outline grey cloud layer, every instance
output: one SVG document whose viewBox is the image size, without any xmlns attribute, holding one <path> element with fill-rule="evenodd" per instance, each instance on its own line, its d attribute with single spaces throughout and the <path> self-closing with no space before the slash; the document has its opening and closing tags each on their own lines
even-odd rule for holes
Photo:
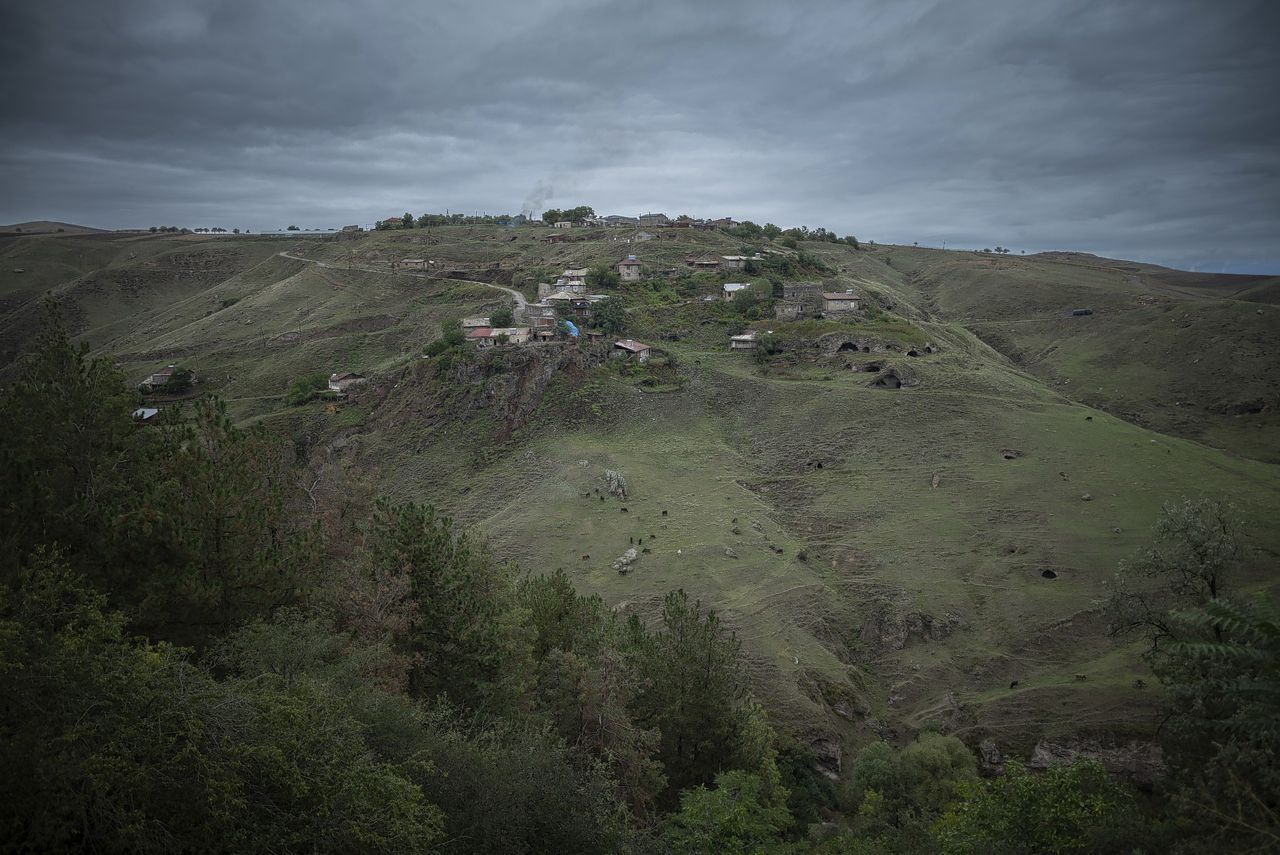
<svg viewBox="0 0 1280 855">
<path fill-rule="evenodd" d="M 1280 4 L 1268 2 L 1025 2 L 743 3 L 523 2 L 499 3 L 149 2 L 7 4 L 0 12 L 0 64 L 9 87 L 0 121 L 6 143 L 0 155 L 0 220 L 52 218 L 115 226 L 173 223 L 271 229 L 293 221 L 322 227 L 372 219 L 406 209 L 515 211 L 528 202 L 554 206 L 586 202 L 607 211 L 663 210 L 818 225 L 885 241 L 1080 249 L 1208 269 L 1280 271 L 1279 61 L 1269 41 L 1280 25 Z"/>
</svg>

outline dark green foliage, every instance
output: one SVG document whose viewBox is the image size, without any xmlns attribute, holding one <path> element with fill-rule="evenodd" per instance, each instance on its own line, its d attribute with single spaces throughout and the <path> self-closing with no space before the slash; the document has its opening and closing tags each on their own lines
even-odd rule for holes
<svg viewBox="0 0 1280 855">
<path fill-rule="evenodd" d="M 801 829 L 821 820 L 822 812 L 836 809 L 837 803 L 835 793 L 830 781 L 815 770 L 817 759 L 813 751 L 806 746 L 798 743 L 781 748 L 778 753 L 777 763 L 782 783 L 790 794 L 787 803 L 788 809 Z"/>
<path fill-rule="evenodd" d="M 328 383 L 328 377 L 323 371 L 296 378 L 292 381 L 286 393 L 285 398 L 286 403 L 290 405 L 300 405 L 315 398 L 317 394 L 327 389 Z"/>
<path fill-rule="evenodd" d="M 626 329 L 626 315 L 622 300 L 616 297 L 609 296 L 595 304 L 593 317 L 594 325 L 609 334 L 616 334 Z"/>
<path fill-rule="evenodd" d="M 710 783 L 718 773 L 740 766 L 749 701 L 738 661 L 740 641 L 722 628 L 719 618 L 681 590 L 666 595 L 660 629 L 648 634 L 634 617 L 630 626 L 632 655 L 647 684 L 635 701 L 637 719 L 642 726 L 656 728 L 662 736 L 658 755 L 669 778 L 669 794 L 691 786 Z"/>
<path fill-rule="evenodd" d="M 650 812 L 654 798 L 666 785 L 661 765 L 654 757 L 658 733 L 637 726 L 630 709 L 638 691 L 640 676 L 618 649 L 626 640 L 621 624 L 600 598 L 577 595 L 562 569 L 552 575 L 527 579 L 521 583 L 520 600 L 534 632 L 533 653 L 537 665 L 536 692 L 540 706 L 562 739 L 601 760 L 615 779 L 619 796 L 638 816 Z"/>
<path fill-rule="evenodd" d="M 157 390 L 169 395 L 185 393 L 193 387 L 194 375 L 190 369 L 178 368 L 171 372 L 169 377 L 161 388 Z"/>
<path fill-rule="evenodd" d="M 23 851 L 77 850 L 151 852 L 284 851 L 429 851 L 439 834 L 440 815 L 402 771 L 369 755 L 360 726 L 322 684 L 310 680 L 236 679 L 218 682 L 173 648 L 127 639 L 122 616 L 104 611 L 104 600 L 55 558 L 35 556 L 20 582 L 0 604 L 0 691 L 5 699 L 0 736 L 0 834 L 5 848 Z"/>
<path fill-rule="evenodd" d="M 786 805 L 788 795 L 773 769 L 771 773 L 758 774 L 737 770 L 717 775 L 714 790 L 700 785 L 681 794 L 680 809 L 671 819 L 666 836 L 674 852 L 680 855 L 700 855 L 704 853 L 736 853 L 757 852 L 770 844 L 777 844 L 793 822 Z"/>
<path fill-rule="evenodd" d="M 240 623 L 294 601 L 311 582 L 306 575 L 317 555 L 314 528 L 292 507 L 300 493 L 289 471 L 285 447 L 261 426 L 244 431 L 233 426 L 221 402 L 198 400 L 191 421 L 172 421 L 154 433 L 155 444 L 145 480 L 128 515 L 118 521 L 110 547 L 121 563 L 114 569 L 113 590 L 127 594 L 140 625 L 156 636 L 199 645 L 210 635 L 224 633 Z"/>
<path fill-rule="evenodd" d="M 1178 804 L 1185 815 L 1197 819 L 1215 845 L 1239 851 L 1265 851 L 1280 848 L 1280 720 L 1280 609 L 1270 597 L 1242 604 L 1219 600 L 1169 616 L 1179 640 L 1171 643 L 1156 669 L 1167 690 L 1167 717 L 1161 732 L 1162 743 L 1178 789 Z"/>
<path fill-rule="evenodd" d="M 586 219 L 595 215 L 593 208 L 585 205 L 563 210 L 555 209 L 549 209 L 543 212 L 541 217 L 544 222 L 551 223 L 567 220 L 576 223 L 580 223 Z"/>
<path fill-rule="evenodd" d="M 1039 774 L 1030 774 L 1014 763 L 1001 776 L 964 786 L 962 800 L 939 820 L 936 831 L 943 855 L 1064 855 L 1068 853 L 1128 853 L 1144 842 L 1139 830 L 1132 793 L 1113 781 L 1099 764 L 1084 759 L 1070 766 L 1059 765 Z"/>
<path fill-rule="evenodd" d="M 1106 611 L 1112 633 L 1120 634 L 1142 634 L 1148 642 L 1150 655 L 1157 655 L 1162 642 L 1177 638 L 1176 628 L 1168 618 L 1172 610 L 1197 606 L 1227 594 L 1240 560 L 1239 518 L 1230 504 L 1211 498 L 1190 499 L 1184 497 L 1179 503 L 1166 503 L 1156 524 L 1153 545 L 1141 551 L 1133 561 L 1122 564 L 1111 586 Z"/>
<path fill-rule="evenodd" d="M 466 534 L 455 532 L 450 518 L 439 516 L 432 507 L 410 503 L 395 505 L 382 499 L 377 504 L 360 561 L 363 576 L 390 584 L 403 581 L 405 593 L 413 605 L 407 625 L 393 638 L 397 649 L 413 658 L 409 688 L 420 699 L 443 695 L 463 706 L 497 712 L 512 709 L 518 702 L 527 667 L 520 627 L 513 611 L 514 577 L 511 568 L 494 563 L 483 547 Z"/>
<path fill-rule="evenodd" d="M 491 326 L 495 328 L 505 328 L 510 327 L 513 322 L 513 312 L 510 306 L 503 306 L 493 311 L 490 315 Z"/>
<path fill-rule="evenodd" d="M 461 727 L 435 723 L 420 758 L 437 771 L 422 778 L 425 797 L 445 814 L 445 839 L 439 850 L 448 853 L 593 853 L 623 851 L 631 833 L 626 824 L 626 813 L 616 799 L 613 786 L 602 766 L 547 734 L 521 729 L 485 729 Z"/>
<path fill-rule="evenodd" d="M 620 283 L 620 275 L 614 267 L 602 264 L 589 269 L 585 279 L 588 287 L 597 291 L 617 288 Z"/>
<path fill-rule="evenodd" d="M 105 359 L 88 359 L 88 345 L 72 346 L 55 305 L 48 304 L 43 328 L 31 353 L 20 362 L 18 377 L 0 397 L 0 475 L 0 567 L 6 580 L 16 571 L 17 564 L 39 544 L 57 541 L 72 559 L 75 566 L 100 579 L 111 559 L 105 545 L 112 536 L 113 521 L 123 509 L 133 505 L 143 480 L 138 473 L 147 454 L 144 444 L 138 441 L 130 414 L 139 398 L 127 389 L 123 376 Z"/>
</svg>

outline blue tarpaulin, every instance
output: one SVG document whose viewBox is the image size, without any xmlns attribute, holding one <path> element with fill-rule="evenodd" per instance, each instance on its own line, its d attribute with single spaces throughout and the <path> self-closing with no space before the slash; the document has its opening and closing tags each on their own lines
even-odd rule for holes
<svg viewBox="0 0 1280 855">
<path fill-rule="evenodd" d="M 569 332 L 572 337 L 579 337 L 580 334 L 578 329 L 574 323 L 570 321 L 566 320 L 564 322 Z"/>
</svg>

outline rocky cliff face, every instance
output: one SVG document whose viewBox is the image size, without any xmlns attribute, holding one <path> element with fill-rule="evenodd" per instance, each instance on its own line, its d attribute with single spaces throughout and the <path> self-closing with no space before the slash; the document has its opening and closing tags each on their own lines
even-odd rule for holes
<svg viewBox="0 0 1280 855">
<path fill-rule="evenodd" d="M 464 419 L 482 414 L 491 416 L 497 424 L 494 439 L 503 441 L 525 424 L 540 404 L 549 383 L 559 372 L 575 376 L 607 358 L 598 348 L 580 347 L 573 343 L 550 343 L 496 348 L 450 361 L 425 361 L 407 371 L 394 395 L 390 395 L 377 420 L 393 427 L 411 420 L 428 425 Z"/>
</svg>

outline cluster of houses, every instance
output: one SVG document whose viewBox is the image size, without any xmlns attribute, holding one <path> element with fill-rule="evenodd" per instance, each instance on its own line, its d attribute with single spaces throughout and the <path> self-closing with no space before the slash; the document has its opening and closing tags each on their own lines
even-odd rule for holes
<svg viewBox="0 0 1280 855">
<path fill-rule="evenodd" d="M 701 219 L 682 215 L 673 219 L 662 213 L 647 213 L 635 217 L 619 215 L 597 216 L 587 218 L 577 223 L 567 220 L 558 221 L 552 224 L 554 228 L 563 229 L 578 227 L 647 228 L 651 227 L 668 228 L 690 228 L 707 229 L 732 227 L 738 223 L 731 218 Z"/>
<path fill-rule="evenodd" d="M 743 269 L 748 261 L 760 261 L 764 259 L 761 255 L 757 254 L 752 256 L 733 255 L 713 256 L 687 256 L 685 260 L 685 266 L 693 270 L 708 271 L 734 271 Z"/>
</svg>

